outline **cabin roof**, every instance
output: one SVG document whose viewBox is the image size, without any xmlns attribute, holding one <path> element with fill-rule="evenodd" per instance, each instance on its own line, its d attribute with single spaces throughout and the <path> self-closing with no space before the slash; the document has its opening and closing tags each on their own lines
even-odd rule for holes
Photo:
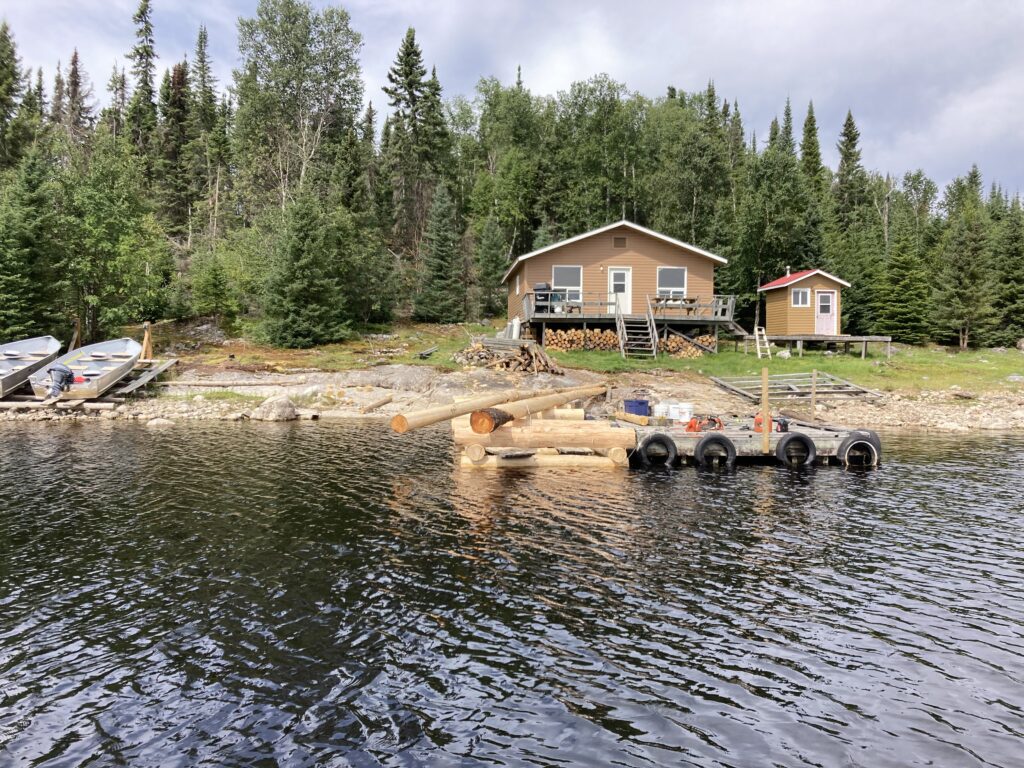
<svg viewBox="0 0 1024 768">
<path fill-rule="evenodd" d="M 552 244 L 520 256 L 512 263 L 502 278 L 502 283 L 506 282 L 509 277 L 519 264 L 530 258 L 552 251 L 556 249 L 620 227 L 625 227 L 675 246 L 692 252 L 721 264 L 727 264 L 729 260 L 700 248 L 623 219 L 619 221 Z"/>
<path fill-rule="evenodd" d="M 852 287 L 849 283 L 820 269 L 810 269 L 793 273 L 769 282 L 759 287 L 757 291 L 761 292 L 786 287 L 816 275 L 820 275 L 838 283 L 843 286 L 848 287 Z"/>
</svg>

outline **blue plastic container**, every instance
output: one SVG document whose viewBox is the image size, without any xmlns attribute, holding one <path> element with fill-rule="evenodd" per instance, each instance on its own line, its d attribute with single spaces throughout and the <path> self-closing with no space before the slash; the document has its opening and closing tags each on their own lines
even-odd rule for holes
<svg viewBox="0 0 1024 768">
<path fill-rule="evenodd" d="M 627 414 L 642 416 L 650 416 L 649 401 L 645 399 L 628 399 L 624 401 L 624 409 Z"/>
</svg>

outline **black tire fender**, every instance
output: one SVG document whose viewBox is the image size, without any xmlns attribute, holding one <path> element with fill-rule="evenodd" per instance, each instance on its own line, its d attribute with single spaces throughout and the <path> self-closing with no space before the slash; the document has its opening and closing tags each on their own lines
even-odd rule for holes
<svg viewBox="0 0 1024 768">
<path fill-rule="evenodd" d="M 711 467 L 713 456 L 725 453 L 725 466 L 730 467 L 735 465 L 737 454 L 735 444 L 727 437 L 719 433 L 710 433 L 703 436 L 696 444 L 693 455 L 695 462 L 702 467 Z M 713 453 L 708 453 L 711 448 L 718 449 Z"/>
<path fill-rule="evenodd" d="M 641 441 L 635 452 L 642 467 L 647 468 L 655 466 L 673 466 L 678 458 L 678 450 L 674 440 L 666 434 L 654 432 L 648 435 Z M 652 456 L 649 449 L 654 446 L 658 446 L 661 450 L 656 454 Z"/>
<path fill-rule="evenodd" d="M 813 440 L 804 433 L 796 432 L 787 432 L 779 440 L 776 446 L 775 455 L 778 461 L 783 464 L 789 466 L 809 466 L 813 464 L 817 456 L 817 451 Z M 796 442 L 803 446 L 806 453 L 805 458 L 797 464 L 793 464 L 789 459 L 788 448 Z"/>
<path fill-rule="evenodd" d="M 845 466 L 850 466 L 850 451 L 856 449 L 860 451 L 865 450 L 869 451 L 868 460 L 863 466 L 877 466 L 881 460 L 880 442 L 876 434 L 868 430 L 856 430 L 850 434 L 841 442 L 836 454 L 837 459 Z"/>
</svg>

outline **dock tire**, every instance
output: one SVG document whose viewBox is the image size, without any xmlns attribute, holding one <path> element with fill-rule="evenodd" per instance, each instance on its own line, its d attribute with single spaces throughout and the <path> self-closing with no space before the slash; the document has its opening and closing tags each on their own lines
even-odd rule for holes
<svg viewBox="0 0 1024 768">
<path fill-rule="evenodd" d="M 642 468 L 650 468 L 656 466 L 674 466 L 678 459 L 678 450 L 674 440 L 666 434 L 660 433 L 652 433 L 644 438 L 640 443 L 635 453 Z"/>
<path fill-rule="evenodd" d="M 778 461 L 783 464 L 790 467 L 809 466 L 813 464 L 817 457 L 817 451 L 814 441 L 805 434 L 797 432 L 788 432 L 781 437 L 776 446 L 775 454 Z"/>
<path fill-rule="evenodd" d="M 836 454 L 837 459 L 846 467 L 873 467 L 879 464 L 881 457 L 880 443 L 876 435 L 868 430 L 856 430 L 849 435 L 841 442 Z"/>
<path fill-rule="evenodd" d="M 735 465 L 737 454 L 735 444 L 729 438 L 722 434 L 710 433 L 701 438 L 695 446 L 693 456 L 695 461 L 700 467 L 707 468 L 712 467 L 716 459 L 724 459 L 724 464 L 728 469 Z"/>
<path fill-rule="evenodd" d="M 854 433 L 865 437 L 875 446 L 878 461 L 880 462 L 882 454 L 882 447 L 881 440 L 877 433 L 871 430 L 865 429 L 856 429 Z"/>
</svg>

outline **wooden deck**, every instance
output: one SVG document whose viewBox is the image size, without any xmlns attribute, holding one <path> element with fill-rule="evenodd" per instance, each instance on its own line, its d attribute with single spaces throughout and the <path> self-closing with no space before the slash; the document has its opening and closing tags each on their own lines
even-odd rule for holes
<svg viewBox="0 0 1024 768">
<path fill-rule="evenodd" d="M 892 350 L 892 336 L 864 335 L 858 336 L 846 335 L 800 334 L 775 335 L 769 334 L 767 338 L 770 343 L 785 344 L 790 349 L 796 349 L 798 356 L 802 358 L 805 344 L 844 345 L 845 353 L 849 354 L 854 344 L 861 344 L 861 358 L 865 359 L 867 352 L 867 344 L 872 343 L 886 344 L 886 355 L 887 359 L 891 358 Z M 749 343 L 757 341 L 754 335 L 743 336 L 744 354 L 748 354 Z M 736 344 L 738 349 L 738 338 Z"/>
</svg>

